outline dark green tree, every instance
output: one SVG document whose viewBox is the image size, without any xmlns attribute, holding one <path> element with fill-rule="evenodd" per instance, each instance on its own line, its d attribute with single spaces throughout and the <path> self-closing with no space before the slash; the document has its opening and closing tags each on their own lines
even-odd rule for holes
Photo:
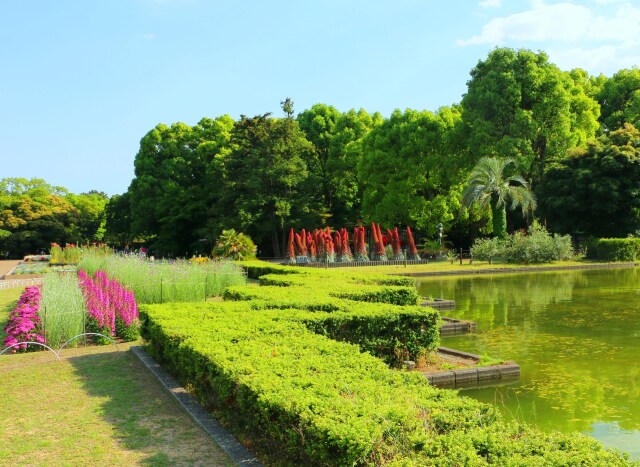
<svg viewBox="0 0 640 467">
<path fill-rule="evenodd" d="M 567 159 L 557 166 L 549 170 L 544 179 L 536 191 L 540 202 L 538 213 L 542 218 L 547 220 L 550 230 L 561 233 L 583 236 L 610 237 L 625 237 L 640 231 L 640 131 L 630 124 L 626 124 L 621 128 L 590 142 L 587 148 L 574 151 Z"/>
<path fill-rule="evenodd" d="M 250 118 L 243 116 L 236 124 L 231 137 L 232 151 L 225 157 L 224 168 L 225 183 L 223 196 L 221 202 L 226 208 L 227 216 L 223 221 L 227 228 L 235 227 L 254 238 L 262 253 L 281 257 L 284 250 L 285 228 L 300 217 L 301 212 L 306 209 L 305 203 L 300 203 L 301 196 L 300 189 L 308 174 L 305 162 L 314 148 L 300 129 L 296 120 L 290 118 L 276 119 L 266 114 Z"/>
</svg>

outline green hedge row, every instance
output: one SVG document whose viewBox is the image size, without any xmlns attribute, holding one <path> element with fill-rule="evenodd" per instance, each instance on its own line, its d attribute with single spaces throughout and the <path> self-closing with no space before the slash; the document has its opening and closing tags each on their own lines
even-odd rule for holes
<svg viewBox="0 0 640 467">
<path fill-rule="evenodd" d="M 592 259 L 607 261 L 637 261 L 640 257 L 640 238 L 605 238 L 603 239 L 596 239 L 588 243 L 586 257 Z"/>
<path fill-rule="evenodd" d="M 201 402 L 237 434 L 250 438 L 253 446 L 266 457 L 267 463 L 282 465 L 585 465 L 632 465 L 619 454 L 605 450 L 597 441 L 579 434 L 548 434 L 504 422 L 492 407 L 457 395 L 454 391 L 436 390 L 418 373 L 391 370 L 379 359 L 362 352 L 354 345 L 330 339 L 308 329 L 325 318 L 339 319 L 342 310 L 320 313 L 291 309 L 262 309 L 259 302 L 145 305 L 141 307 L 144 337 L 150 342 L 150 352 L 185 384 L 193 388 Z M 385 313 L 365 307 L 383 306 L 362 303 L 361 317 Z"/>
</svg>

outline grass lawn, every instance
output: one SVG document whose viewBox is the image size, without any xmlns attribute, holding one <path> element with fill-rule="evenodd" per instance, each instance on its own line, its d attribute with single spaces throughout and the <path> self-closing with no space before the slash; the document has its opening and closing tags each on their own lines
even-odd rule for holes
<svg viewBox="0 0 640 467">
<path fill-rule="evenodd" d="M 131 344 L 122 344 L 118 352 L 114 346 L 91 347 L 63 350 L 61 362 L 49 351 L 0 356 L 0 465 L 234 465 L 226 455 L 190 418 L 128 349 Z M 0 290 L 0 327 L 2 328 L 22 289 Z"/>
</svg>

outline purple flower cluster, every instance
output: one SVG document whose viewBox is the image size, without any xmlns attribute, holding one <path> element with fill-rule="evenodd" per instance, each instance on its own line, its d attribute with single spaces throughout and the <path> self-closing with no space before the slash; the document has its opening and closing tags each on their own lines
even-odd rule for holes
<svg viewBox="0 0 640 467">
<path fill-rule="evenodd" d="M 5 327 L 6 338 L 4 340 L 4 345 L 8 347 L 15 344 L 28 341 L 45 343 L 42 330 L 40 327 L 41 321 L 38 313 L 41 296 L 41 292 L 39 286 L 31 286 L 25 288 L 19 299 L 17 306 L 10 314 Z M 14 352 L 18 349 L 26 349 L 28 344 L 22 344 L 14 348 Z"/>
<path fill-rule="evenodd" d="M 80 281 L 80 286 L 84 294 L 88 316 L 88 328 L 104 334 L 121 337 L 125 340 L 134 340 L 137 336 L 140 324 L 137 305 L 133 292 L 128 290 L 115 280 L 110 280 L 105 272 L 99 270 L 92 279 L 85 271 L 80 270 L 78 274 Z"/>
</svg>

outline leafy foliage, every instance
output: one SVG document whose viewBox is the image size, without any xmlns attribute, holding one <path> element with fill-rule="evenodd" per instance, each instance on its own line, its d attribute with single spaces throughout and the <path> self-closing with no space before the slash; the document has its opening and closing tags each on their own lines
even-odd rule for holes
<svg viewBox="0 0 640 467">
<path fill-rule="evenodd" d="M 256 246 L 250 238 L 242 233 L 237 232 L 233 229 L 223 230 L 212 252 L 213 257 L 239 261 L 251 259 L 255 258 L 256 250 Z"/>
<path fill-rule="evenodd" d="M 512 210 L 519 206 L 522 208 L 523 214 L 533 212 L 536 206 L 536 199 L 534 194 L 529 190 L 529 186 L 522 176 L 518 175 L 508 176 L 506 172 L 509 167 L 515 165 L 515 160 L 502 158 L 485 157 L 479 161 L 470 174 L 467 185 L 462 195 L 463 201 L 468 207 L 477 202 L 483 208 L 490 205 L 492 214 L 493 232 L 498 238 L 505 238 L 507 233 L 506 206 L 508 202 Z"/>
<path fill-rule="evenodd" d="M 549 170 L 543 181 L 536 191 L 540 200 L 540 215 L 547 220 L 554 231 L 584 236 L 605 237 L 623 237 L 634 233 L 640 229 L 640 130 L 628 124 L 622 128 L 589 143 L 586 150 L 578 150 L 560 164 Z"/>
<path fill-rule="evenodd" d="M 540 263 L 569 259 L 573 256 L 573 249 L 570 235 L 551 235 L 540 223 L 534 222 L 526 234 L 521 231 L 517 231 L 504 239 L 480 239 L 475 242 L 471 249 L 474 257 L 481 260 L 485 260 L 499 258 L 509 263 L 525 264 Z"/>
<path fill-rule="evenodd" d="M 637 261 L 640 257 L 640 238 L 604 238 L 600 239 L 593 239 L 587 243 L 587 258 L 608 261 Z"/>
</svg>

